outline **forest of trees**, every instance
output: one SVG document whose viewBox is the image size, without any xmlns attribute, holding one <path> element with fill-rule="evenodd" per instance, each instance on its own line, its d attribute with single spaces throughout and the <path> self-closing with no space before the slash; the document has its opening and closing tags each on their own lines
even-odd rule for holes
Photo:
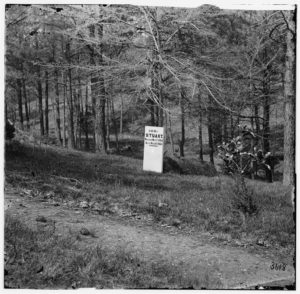
<svg viewBox="0 0 300 294">
<path fill-rule="evenodd" d="M 213 154 L 217 145 L 234 137 L 237 133 L 239 124 L 248 124 L 260 138 L 264 152 L 280 150 L 284 155 L 284 184 L 294 184 L 295 157 L 295 18 L 294 11 L 238 11 L 224 10 L 208 5 L 192 9 L 141 7 L 126 5 L 6 5 L 6 43 L 5 110 L 6 118 L 14 122 L 22 130 L 30 132 L 37 130 L 40 136 L 54 136 L 58 144 L 71 149 L 82 149 L 105 153 L 111 148 L 110 143 L 113 137 L 118 149 L 118 138 L 131 123 L 141 127 L 148 125 L 165 127 L 167 138 L 173 149 L 175 143 L 179 145 L 180 155 L 184 156 L 187 121 L 192 119 L 198 123 L 198 157 L 203 161 L 204 147 L 203 129 L 207 128 L 210 162 L 214 160 Z M 179 136 L 175 137 L 173 129 L 175 120 L 180 126 Z M 275 110 L 280 112 L 279 118 L 274 116 Z"/>
</svg>

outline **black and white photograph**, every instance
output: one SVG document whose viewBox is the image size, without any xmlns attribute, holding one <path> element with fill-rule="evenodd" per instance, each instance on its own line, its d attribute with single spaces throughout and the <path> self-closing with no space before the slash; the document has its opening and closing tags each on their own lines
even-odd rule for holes
<svg viewBox="0 0 300 294">
<path fill-rule="evenodd" d="M 154 290 L 296 290 L 296 49 L 297 7 L 296 3 L 259 5 L 226 5 L 219 2 L 174 1 L 174 5 L 148 1 L 73 3 L 3 3 L 3 100 L 1 105 L 3 122 L 3 175 L 1 271 L 2 289 L 71 290 L 85 289 Z"/>
</svg>

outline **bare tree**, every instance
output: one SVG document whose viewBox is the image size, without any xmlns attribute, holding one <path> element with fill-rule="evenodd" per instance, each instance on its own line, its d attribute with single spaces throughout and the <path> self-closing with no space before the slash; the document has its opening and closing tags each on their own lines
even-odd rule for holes
<svg viewBox="0 0 300 294">
<path fill-rule="evenodd" d="M 283 184 L 288 185 L 295 186 L 295 99 L 296 101 L 295 93 L 296 89 L 295 74 L 295 49 L 296 51 L 295 44 L 296 46 L 295 37 L 295 11 L 289 11 L 282 13 L 282 15 L 287 26 L 286 43 L 286 60 L 285 65 L 286 65 L 284 81 L 284 87 L 285 105 L 284 114 L 285 118 L 284 133 L 284 163 Z"/>
</svg>

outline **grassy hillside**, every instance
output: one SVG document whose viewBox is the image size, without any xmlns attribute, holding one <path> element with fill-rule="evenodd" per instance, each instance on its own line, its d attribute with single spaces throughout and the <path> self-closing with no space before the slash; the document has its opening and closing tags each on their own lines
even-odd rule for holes
<svg viewBox="0 0 300 294">
<path fill-rule="evenodd" d="M 61 148 L 33 149 L 29 146 L 19 145 L 14 151 L 12 147 L 6 149 L 6 163 L 5 167 L 6 183 L 17 187 L 21 193 L 28 193 L 33 197 L 41 197 L 50 198 L 61 203 L 71 202 L 77 206 L 82 200 L 87 201 L 91 207 L 96 205 L 101 208 L 99 213 L 136 213 L 149 215 L 154 221 L 173 225 L 177 223 L 184 227 L 192 227 L 196 230 L 205 231 L 220 234 L 221 238 L 239 240 L 255 240 L 262 237 L 275 246 L 285 246 L 294 242 L 290 236 L 295 233 L 293 213 L 289 191 L 278 182 L 271 184 L 263 182 L 247 180 L 248 194 L 243 196 L 232 178 L 220 175 L 210 177 L 206 165 L 202 170 L 204 175 L 181 175 L 172 173 L 156 174 L 142 171 L 142 159 L 124 155 L 120 156 L 115 155 L 105 156 L 77 151 L 69 152 Z"/>
</svg>

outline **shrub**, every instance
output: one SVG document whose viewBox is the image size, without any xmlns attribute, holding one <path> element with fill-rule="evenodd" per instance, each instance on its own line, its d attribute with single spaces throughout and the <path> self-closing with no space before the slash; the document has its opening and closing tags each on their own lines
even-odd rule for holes
<svg viewBox="0 0 300 294">
<path fill-rule="evenodd" d="M 234 176 L 235 183 L 233 189 L 232 200 L 232 204 L 233 208 L 241 212 L 246 215 L 252 215 L 257 214 L 259 210 L 257 202 L 255 198 L 255 194 L 253 190 L 246 186 L 245 180 L 243 176 L 244 175 L 236 174 Z"/>
<path fill-rule="evenodd" d="M 218 175 L 217 174 L 217 172 L 214 166 L 214 165 L 211 164 L 203 161 L 199 161 L 194 159 L 180 158 L 170 157 L 166 156 L 164 159 L 164 172 L 173 172 L 181 174 L 198 175 L 209 176 L 209 177 Z"/>
</svg>

